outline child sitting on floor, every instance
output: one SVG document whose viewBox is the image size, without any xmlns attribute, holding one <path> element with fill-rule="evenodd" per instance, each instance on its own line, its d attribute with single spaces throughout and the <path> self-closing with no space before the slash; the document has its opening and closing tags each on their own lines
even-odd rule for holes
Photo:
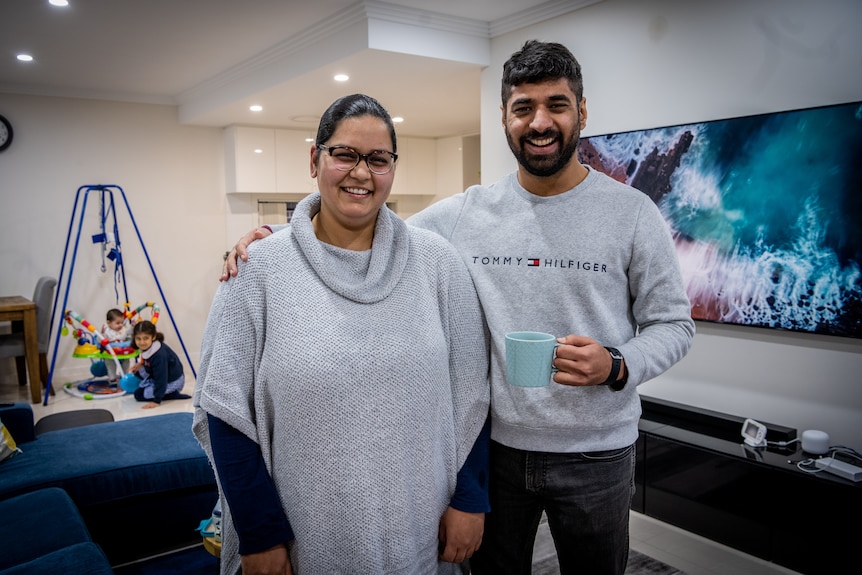
<svg viewBox="0 0 862 575">
<path fill-rule="evenodd" d="M 151 321 L 145 320 L 134 325 L 132 347 L 140 351 L 139 361 L 129 369 L 131 373 L 137 372 L 142 381 L 134 392 L 135 400 L 143 402 L 147 402 L 142 409 L 149 409 L 158 407 L 163 400 L 180 399 L 190 399 L 189 395 L 180 393 L 184 386 L 184 371 L 178 355 L 164 342 L 164 335 L 157 331 L 156 327 Z"/>
</svg>

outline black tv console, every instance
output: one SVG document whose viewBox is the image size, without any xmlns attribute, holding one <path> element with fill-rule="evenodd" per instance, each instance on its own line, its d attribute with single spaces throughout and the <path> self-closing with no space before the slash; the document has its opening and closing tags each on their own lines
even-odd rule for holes
<svg viewBox="0 0 862 575">
<path fill-rule="evenodd" d="M 744 444 L 740 434 L 743 418 L 653 398 L 641 397 L 643 412 L 637 449 L 636 490 L 631 509 L 683 529 L 807 575 L 842 573 L 858 560 L 853 559 L 862 540 L 859 522 L 862 517 L 862 483 L 855 483 L 825 472 L 811 474 L 798 469 L 797 463 L 812 456 L 803 452 L 798 441 L 784 447 L 752 448 Z M 767 440 L 788 442 L 796 438 L 796 429 L 760 421 L 768 427 Z"/>
</svg>

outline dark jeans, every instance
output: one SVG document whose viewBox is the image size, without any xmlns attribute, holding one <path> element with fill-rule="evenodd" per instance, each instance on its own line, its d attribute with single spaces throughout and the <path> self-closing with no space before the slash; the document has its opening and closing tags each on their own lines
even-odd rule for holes
<svg viewBox="0 0 862 575">
<path fill-rule="evenodd" d="M 471 572 L 477 575 L 530 575 L 534 542 L 543 511 L 547 514 L 549 527 L 554 541 L 562 575 L 584 574 L 593 575 L 606 574 L 623 575 L 627 563 L 629 543 L 629 509 L 634 489 L 635 446 L 608 451 L 584 453 L 552 453 L 523 451 L 492 442 L 490 454 L 491 460 L 490 495 L 491 512 L 487 514 L 482 545 L 470 561 Z"/>
</svg>

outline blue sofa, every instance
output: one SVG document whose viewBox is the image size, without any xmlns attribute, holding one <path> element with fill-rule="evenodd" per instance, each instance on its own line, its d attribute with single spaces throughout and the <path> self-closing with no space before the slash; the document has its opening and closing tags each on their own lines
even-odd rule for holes
<svg viewBox="0 0 862 575">
<path fill-rule="evenodd" d="M 191 431 L 192 413 L 171 413 L 51 431 L 35 437 L 32 410 L 27 402 L 0 407 L 0 419 L 12 435 L 22 452 L 0 463 L 0 502 L 55 486 L 65 491 L 77 507 L 93 540 L 105 553 L 111 565 L 115 566 L 201 542 L 197 529 L 202 519 L 209 517 L 218 496 L 214 474 L 206 456 Z"/>
<path fill-rule="evenodd" d="M 60 488 L 47 488 L 10 498 L 0 503 L 0 547 L 3 551 L 0 555 L 0 575 L 46 575 L 86 573 L 90 575 L 113 575 L 109 561 L 99 546 L 93 542 L 80 514 L 69 496 Z"/>
</svg>

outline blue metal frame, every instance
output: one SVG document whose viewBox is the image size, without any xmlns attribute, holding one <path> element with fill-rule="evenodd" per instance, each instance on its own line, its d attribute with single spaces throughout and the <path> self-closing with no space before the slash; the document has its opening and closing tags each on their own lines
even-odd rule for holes
<svg viewBox="0 0 862 575">
<path fill-rule="evenodd" d="M 100 196 L 100 217 L 104 234 L 104 225 L 109 216 L 113 216 L 113 232 L 117 249 L 117 269 L 121 275 L 125 301 L 129 301 L 125 275 L 125 269 L 119 249 L 121 245 L 114 200 L 114 191 L 120 193 L 156 284 L 162 301 L 180 342 L 187 361 L 195 378 L 198 376 L 185 345 L 142 238 L 125 193 L 121 187 L 116 185 L 85 185 L 77 189 L 71 217 L 52 310 L 51 326 L 54 326 L 60 293 L 64 282 L 63 279 L 75 217 L 80 205 L 80 211 L 74 245 L 71 257 L 68 276 L 65 282 L 65 288 L 61 310 L 66 310 L 71 282 L 80 241 L 86 207 L 90 192 L 98 192 Z M 61 311 L 56 332 L 47 383 L 44 395 L 43 405 L 47 405 L 52 386 L 53 376 L 65 313 Z M 105 198 L 109 198 L 109 206 L 105 210 Z"/>
</svg>

